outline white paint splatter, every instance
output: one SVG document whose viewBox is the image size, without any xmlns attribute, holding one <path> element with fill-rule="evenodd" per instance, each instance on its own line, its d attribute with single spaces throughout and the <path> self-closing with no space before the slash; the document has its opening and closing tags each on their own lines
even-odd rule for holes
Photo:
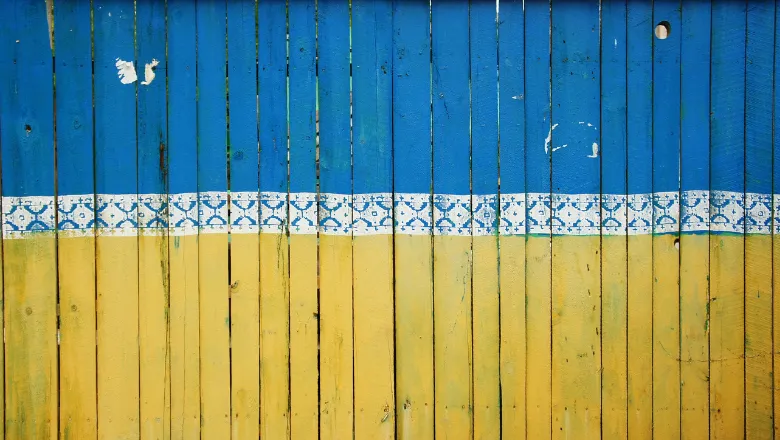
<svg viewBox="0 0 780 440">
<path fill-rule="evenodd" d="M 582 125 L 586 123 L 581 121 L 577 123 L 580 125 Z"/>
<path fill-rule="evenodd" d="M 118 70 L 118 76 L 122 84 L 131 84 L 137 80 L 137 75 L 132 61 L 125 61 L 118 58 L 117 57 L 115 66 Z"/>
<path fill-rule="evenodd" d="M 145 63 L 144 80 L 140 83 L 143 85 L 149 85 L 154 80 L 155 76 L 154 68 L 159 64 L 158 60 L 153 59 L 151 63 Z"/>
<path fill-rule="evenodd" d="M 592 154 L 587 156 L 589 158 L 596 158 L 598 157 L 599 147 L 597 143 L 595 141 L 592 145 Z"/>
<path fill-rule="evenodd" d="M 567 147 L 568 145 L 569 144 L 566 144 L 562 145 L 558 147 L 555 147 L 551 150 L 554 152 L 563 148 Z"/>
<path fill-rule="evenodd" d="M 525 95 L 515 95 L 517 96 L 512 96 L 512 99 L 518 100 L 522 100 L 524 96 Z"/>
<path fill-rule="evenodd" d="M 552 138 L 552 132 L 558 125 L 559 124 L 554 124 L 550 129 L 548 135 L 545 140 L 544 150 L 546 154 L 549 153 L 549 149 Z"/>
<path fill-rule="evenodd" d="M 617 40 L 615 38 L 614 40 L 614 47 L 617 48 L 618 44 Z"/>
<path fill-rule="evenodd" d="M 587 123 L 588 128 L 589 127 L 593 127 L 593 124 L 589 123 Z"/>
</svg>

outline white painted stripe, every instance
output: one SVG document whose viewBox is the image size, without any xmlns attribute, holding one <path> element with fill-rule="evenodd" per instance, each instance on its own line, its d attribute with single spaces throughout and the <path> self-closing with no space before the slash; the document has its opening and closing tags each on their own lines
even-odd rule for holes
<svg viewBox="0 0 780 440">
<path fill-rule="evenodd" d="M 715 191 L 686 191 L 681 194 L 669 192 L 625 195 L 524 193 L 493 195 L 438 195 L 410 193 L 335 194 L 259 192 L 206 192 L 202 193 L 122 195 L 111 194 L 58 196 L 56 202 L 53 197 L 2 197 L 2 229 L 4 238 L 13 239 L 56 229 L 61 236 L 125 236 L 169 234 L 175 236 L 216 233 L 256 234 L 260 232 L 352 236 L 385 234 L 474 236 L 539 234 L 570 235 L 633 235 L 657 233 L 704 232 L 765 234 L 780 233 L 780 195 Z"/>
</svg>

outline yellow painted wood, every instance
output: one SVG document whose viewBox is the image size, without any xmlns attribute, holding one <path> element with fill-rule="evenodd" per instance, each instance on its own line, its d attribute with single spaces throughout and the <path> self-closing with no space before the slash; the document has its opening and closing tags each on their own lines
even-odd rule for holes
<svg viewBox="0 0 780 440">
<path fill-rule="evenodd" d="M 276 439 L 286 439 L 290 434 L 289 401 L 289 301 L 288 240 L 286 234 L 268 233 L 260 233 L 260 353 L 260 386 L 261 395 L 260 408 L 262 412 L 260 418 L 261 438 Z"/>
<path fill-rule="evenodd" d="M 57 403 L 58 377 L 57 373 L 56 252 L 54 234 L 42 233 L 20 239 L 7 239 L 3 241 L 5 328 L 5 430 L 5 439 L 57 439 Z"/>
<path fill-rule="evenodd" d="M 291 438 L 306 440 L 318 440 L 318 324 L 318 320 L 317 235 L 289 235 L 290 249 L 290 367 L 291 381 L 290 385 L 291 431 Z"/>
<path fill-rule="evenodd" d="M 472 322 L 471 317 L 472 313 L 472 238 L 457 236 L 433 236 L 434 300 L 435 424 L 437 437 L 449 439 L 471 439 L 473 434 L 472 417 Z"/>
<path fill-rule="evenodd" d="M 431 237 L 426 235 L 416 236 L 395 234 L 395 263 L 396 391 L 397 436 L 399 440 L 433 439 L 434 430 L 433 294 Z"/>
<path fill-rule="evenodd" d="M 0 440 L 5 439 L 5 423 L 6 419 L 5 408 L 5 396 L 6 398 L 5 380 L 0 380 L 0 398 L 2 398 L 4 403 L 0 407 Z M 3 310 L 0 310 L 0 328 L 6 329 L 5 310 L 5 299 L 4 292 L 5 286 L 3 274 L 3 270 L 0 270 L 0 306 Z M 6 351 L 5 346 L 5 335 L 3 338 L 3 349 L 0 349 L 0 372 L 3 372 L 4 378 L 6 369 L 5 360 L 5 355 Z M 4 258 L 2 232 L 2 228 L 0 228 L 0 269 L 4 268 L 3 262 Z M 2 194 L 1 189 L 0 194 Z"/>
<path fill-rule="evenodd" d="M 164 439 L 170 430 L 170 391 L 168 331 L 169 308 L 168 303 L 168 236 L 151 234 L 138 236 L 139 255 L 139 332 L 140 354 L 140 401 L 141 439 Z"/>
<path fill-rule="evenodd" d="M 601 423 L 600 398 L 601 382 L 600 314 L 601 310 L 600 237 L 596 236 L 552 237 L 552 402 L 553 420 L 552 437 L 564 439 L 573 437 L 595 439 L 600 437 Z"/>
<path fill-rule="evenodd" d="M 745 407 L 744 356 L 744 236 L 711 235 L 710 246 L 710 357 L 710 426 L 712 439 L 736 439 L 744 436 Z"/>
<path fill-rule="evenodd" d="M 774 431 L 776 438 L 780 432 L 780 326 L 778 321 L 780 318 L 780 301 L 773 301 L 773 316 L 776 317 L 772 328 L 773 336 L 773 401 L 775 401 L 773 419 Z M 773 231 L 772 238 L 772 249 L 773 293 L 780 293 L 780 236 Z"/>
<path fill-rule="evenodd" d="M 230 316 L 231 332 L 231 359 L 232 439 L 259 438 L 260 404 L 260 307 L 259 294 L 260 282 L 259 237 L 255 234 L 231 234 L 230 254 L 231 268 L 230 274 L 231 291 Z"/>
<path fill-rule="evenodd" d="M 353 327 L 352 304 L 352 236 L 321 235 L 319 239 L 320 317 L 320 436 L 321 440 L 336 440 L 351 437 L 353 430 Z"/>
<path fill-rule="evenodd" d="M 679 251 L 675 245 L 676 236 L 668 234 L 653 236 L 653 326 L 653 434 L 654 438 L 680 438 L 680 378 L 679 299 Z"/>
<path fill-rule="evenodd" d="M 501 336 L 500 347 L 501 415 L 502 431 L 505 439 L 514 434 L 524 435 L 526 428 L 526 351 L 525 256 L 525 236 L 500 236 L 500 328 Z"/>
<path fill-rule="evenodd" d="M 709 295 L 709 235 L 695 235 L 683 234 L 680 238 L 680 289 L 681 373 L 681 433 L 684 439 L 707 439 L 709 435 L 709 309 L 708 305 Z"/>
<path fill-rule="evenodd" d="M 200 323 L 200 370 L 201 438 L 226 439 L 230 437 L 231 420 L 230 391 L 229 326 L 229 308 L 228 303 L 229 285 L 227 265 L 228 245 L 226 234 L 200 234 L 198 243 Z"/>
<path fill-rule="evenodd" d="M 120 237 L 98 236 L 96 245 L 97 293 L 97 308 L 98 410 L 98 438 L 102 440 L 135 439 L 140 438 L 139 413 L 139 379 L 138 272 L 138 242 L 136 237 Z"/>
<path fill-rule="evenodd" d="M 527 301 L 526 310 L 527 377 L 526 382 L 527 387 L 526 418 L 528 439 L 551 439 L 552 410 L 551 339 L 551 256 L 551 237 L 529 236 L 526 243 L 526 276 L 525 280 Z"/>
<path fill-rule="evenodd" d="M 653 375 L 652 364 L 653 351 L 652 326 L 652 293 L 653 286 L 652 269 L 652 237 L 648 235 L 633 235 L 628 237 L 628 395 L 628 431 L 630 439 L 644 440 L 652 438 L 652 379 Z"/>
<path fill-rule="evenodd" d="M 355 340 L 354 363 L 355 432 L 355 439 L 395 439 L 394 358 L 393 271 L 393 235 L 374 235 L 372 236 L 358 236 L 353 239 L 354 333 Z"/>
<path fill-rule="evenodd" d="M 200 437 L 200 400 L 199 321 L 198 256 L 198 235 L 189 236 L 174 236 L 169 239 L 170 325 L 171 429 L 171 440 L 182 440 Z"/>
<path fill-rule="evenodd" d="M 602 421 L 604 438 L 626 438 L 628 433 L 627 368 L 627 302 L 628 298 L 627 273 L 627 236 L 603 236 L 601 240 L 602 254 L 601 326 L 602 374 Z"/>
<path fill-rule="evenodd" d="M 60 407 L 60 436 L 61 440 L 82 439 L 89 440 L 97 438 L 97 394 L 96 383 L 97 369 L 95 335 L 96 329 L 95 306 L 95 240 L 94 236 L 84 237 L 60 237 L 57 244 L 58 248 L 60 313 L 60 387 L 59 391 Z"/>
<path fill-rule="evenodd" d="M 499 353 L 500 339 L 498 257 L 498 236 L 475 236 L 472 243 L 473 249 L 473 377 L 474 437 L 480 439 L 499 439 L 501 431 L 501 410 Z"/>
<path fill-rule="evenodd" d="M 773 435 L 772 350 L 772 307 L 773 303 L 772 286 L 772 238 L 768 235 L 748 235 L 745 239 L 745 367 L 746 437 L 750 439 L 771 439 Z"/>
</svg>

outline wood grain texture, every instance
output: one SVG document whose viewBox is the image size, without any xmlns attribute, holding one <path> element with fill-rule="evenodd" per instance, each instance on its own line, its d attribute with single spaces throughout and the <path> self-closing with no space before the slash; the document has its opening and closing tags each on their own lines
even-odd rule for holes
<svg viewBox="0 0 780 440">
<path fill-rule="evenodd" d="M 526 318 L 525 261 L 525 230 L 517 225 L 510 225 L 502 217 L 499 221 L 499 327 L 500 339 L 501 431 L 504 438 L 515 433 L 521 436 L 526 432 Z M 525 84 L 525 66 L 519 60 L 524 59 L 525 43 L 524 3 L 520 1 L 507 1 L 500 6 L 498 21 L 498 38 L 499 72 L 501 83 L 499 90 L 498 114 L 499 124 L 500 190 L 503 197 L 499 199 L 499 216 L 503 216 L 507 198 L 525 196 L 525 104 L 511 97 L 523 95 Z"/>
<path fill-rule="evenodd" d="M 774 105 L 769 94 L 763 91 L 773 88 L 773 69 L 775 38 L 775 3 L 753 1 L 748 3 L 745 78 L 745 174 L 746 214 L 750 220 L 746 222 L 745 255 L 745 336 L 745 434 L 747 438 L 765 439 L 773 437 L 773 395 L 772 334 L 773 320 L 772 309 L 773 297 L 772 274 L 772 240 L 768 233 L 772 222 L 750 215 L 772 203 L 768 196 L 772 191 L 772 113 Z M 752 194 L 767 194 L 759 199 L 752 198 Z"/>
<path fill-rule="evenodd" d="M 57 245 L 59 298 L 60 302 L 60 334 L 59 397 L 60 401 L 59 422 L 60 439 L 82 438 L 92 440 L 97 439 L 97 395 L 96 382 L 97 372 L 95 334 L 96 329 L 95 254 L 94 224 L 85 231 L 88 236 L 72 237 L 82 233 L 66 229 L 74 224 L 61 225 Z M 83 97 L 92 95 L 91 58 L 90 1 L 75 1 L 58 7 L 54 12 L 54 20 L 57 24 L 54 37 L 59 47 L 59 57 L 54 69 L 60 81 L 57 90 L 57 106 L 55 110 L 60 124 L 57 129 L 58 193 L 63 194 L 82 194 L 91 196 L 95 193 L 94 176 L 93 110 L 91 100 Z M 88 208 L 94 216 L 94 205 Z"/>
</svg>

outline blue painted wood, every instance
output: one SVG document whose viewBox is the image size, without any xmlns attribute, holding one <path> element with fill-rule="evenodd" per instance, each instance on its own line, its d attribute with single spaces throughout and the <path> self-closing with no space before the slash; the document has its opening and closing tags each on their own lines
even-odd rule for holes
<svg viewBox="0 0 780 440">
<path fill-rule="evenodd" d="M 352 4 L 352 49 L 353 75 L 352 79 L 353 95 L 353 163 L 354 194 L 369 193 L 391 193 L 393 186 L 392 176 L 393 170 L 392 121 L 392 10 L 390 1 L 355 0 Z"/>
<path fill-rule="evenodd" d="M 291 192 L 316 192 L 315 137 L 316 78 L 315 59 L 315 7 L 312 3 L 302 0 L 291 0 L 289 8 L 290 56 L 289 64 L 290 152 L 290 167 L 289 186 Z"/>
<path fill-rule="evenodd" d="M 627 77 L 627 158 L 627 185 L 629 194 L 648 194 L 652 192 L 652 28 L 652 8 L 649 3 L 641 0 L 627 0 L 627 62 L 628 66 Z M 635 217 L 629 212 L 629 228 L 636 228 L 645 226 L 640 219 Z"/>
<path fill-rule="evenodd" d="M 116 64 L 118 60 L 132 62 L 137 70 L 134 42 L 134 11 L 132 5 L 105 0 L 93 2 L 94 26 L 94 54 L 95 71 L 94 76 L 96 192 L 102 194 L 137 194 L 136 109 L 136 92 L 137 82 L 123 84 L 118 77 Z"/>
<path fill-rule="evenodd" d="M 497 195 L 498 191 L 498 81 L 497 56 L 498 36 L 496 30 L 496 9 L 494 4 L 479 1 L 471 3 L 469 20 L 470 30 L 470 41 L 471 109 L 471 144 L 472 193 L 476 195 Z M 496 228 L 496 217 L 492 217 L 484 227 Z M 482 226 L 484 219 L 474 219 L 478 226 Z"/>
<path fill-rule="evenodd" d="M 350 20 L 349 2 L 343 1 L 329 1 L 318 4 L 318 16 L 319 96 L 320 131 L 320 192 L 340 194 L 352 194 L 352 176 L 350 128 Z"/>
<path fill-rule="evenodd" d="M 230 189 L 234 192 L 257 192 L 259 187 L 258 99 L 256 28 L 256 12 L 254 3 L 240 2 L 227 2 L 229 107 L 230 179 Z"/>
<path fill-rule="evenodd" d="M 394 192 L 399 193 L 409 193 L 430 194 L 432 190 L 431 100 L 431 85 L 430 81 L 431 69 L 430 14 L 429 5 L 420 2 L 409 2 L 400 0 L 393 4 L 393 147 L 394 163 L 398 164 L 394 169 Z"/>
<path fill-rule="evenodd" d="M 136 5 L 136 23 L 137 27 L 136 44 L 139 80 L 137 102 L 138 170 L 138 194 L 167 194 L 167 124 L 166 79 L 166 16 L 165 5 L 153 0 L 139 0 Z M 159 217 L 139 220 L 139 227 L 162 227 L 165 223 L 165 213 L 161 211 Z M 148 63 L 155 77 L 147 85 L 146 68 Z M 154 59 L 159 63 L 156 67 L 152 66 Z"/>
<path fill-rule="evenodd" d="M 746 114 L 745 135 L 745 192 L 770 194 L 772 190 L 772 126 L 773 97 L 771 91 L 773 87 L 772 77 L 774 66 L 775 5 L 771 2 L 752 0 L 748 1 L 747 25 L 747 37 L 745 75 L 745 110 Z"/>
<path fill-rule="evenodd" d="M 184 1 L 171 1 L 168 7 L 168 89 L 168 168 L 169 190 L 171 194 L 196 193 L 198 189 L 198 157 L 197 153 L 198 141 L 197 134 L 196 91 L 196 20 L 194 4 Z"/>
<path fill-rule="evenodd" d="M 259 38 L 259 73 L 260 89 L 259 93 L 260 121 L 260 191 L 287 192 L 288 185 L 287 164 L 287 143 L 286 48 L 286 5 L 282 2 L 260 2 L 258 6 Z M 347 149 L 349 145 L 349 128 L 347 124 Z"/>
<path fill-rule="evenodd" d="M 525 4 L 525 115 L 526 119 L 525 132 L 526 189 L 528 193 L 551 194 L 551 157 L 548 151 L 547 139 L 552 137 L 551 110 L 550 35 L 551 18 L 549 2 L 533 1 Z M 537 234 L 550 235 L 542 231 L 545 225 L 550 226 L 550 216 L 545 217 L 539 225 L 532 221 L 530 214 L 533 209 L 539 210 L 543 208 L 528 198 L 527 203 L 527 233 L 532 235 Z M 534 44 L 527 44 L 533 40 Z"/>
<path fill-rule="evenodd" d="M 469 57 L 469 34 L 463 30 L 468 29 L 469 21 L 468 10 L 463 5 L 451 3 L 434 3 L 432 7 L 433 83 L 433 132 L 434 194 L 445 194 L 466 195 L 470 194 L 470 132 Z"/>
<path fill-rule="evenodd" d="M 196 9 L 197 43 L 197 85 L 198 185 L 199 192 L 210 191 L 227 191 L 226 116 L 226 6 L 225 2 L 212 0 L 199 3 Z"/>
<path fill-rule="evenodd" d="M 599 129 L 600 94 L 599 43 L 599 10 L 597 2 L 552 2 L 552 121 L 554 128 L 551 135 L 550 152 L 552 159 L 552 192 L 566 194 L 596 194 L 600 193 Z"/>
<path fill-rule="evenodd" d="M 601 70 L 601 109 L 600 145 L 601 179 L 601 194 L 627 194 L 627 58 L 627 12 L 625 0 L 607 0 L 602 3 L 601 22 L 602 29 Z M 615 226 L 603 222 L 603 226 Z"/>
<path fill-rule="evenodd" d="M 672 27 L 667 39 L 653 38 L 653 45 L 653 193 L 664 192 L 680 193 L 680 53 L 681 47 L 680 2 L 672 0 L 655 1 L 653 7 L 654 29 L 656 24 L 666 20 Z M 670 230 L 660 224 L 672 220 L 665 217 L 671 212 L 662 212 L 655 205 L 653 233 L 676 233 L 680 230 Z"/>
<path fill-rule="evenodd" d="M 710 3 L 693 0 L 685 0 L 683 4 L 681 30 L 682 34 L 681 49 L 681 186 L 682 191 L 699 190 L 709 191 L 710 166 L 709 162 L 710 150 L 709 112 L 710 106 L 710 77 L 702 72 L 708 72 L 710 65 L 710 31 L 711 9 Z"/>
<path fill-rule="evenodd" d="M 711 190 L 716 191 L 731 191 L 741 193 L 745 190 L 745 88 L 746 4 L 727 1 L 713 1 L 712 6 L 711 106 Z"/>
<path fill-rule="evenodd" d="M 500 161 L 500 192 L 504 194 L 525 193 L 525 124 L 525 101 L 524 38 L 525 29 L 523 5 L 522 0 L 501 2 L 499 9 L 498 23 L 499 93 L 499 119 Z"/>
<path fill-rule="evenodd" d="M 54 21 L 59 24 L 55 28 L 55 41 L 57 41 L 56 74 L 58 79 L 56 108 L 57 120 L 57 177 L 58 193 L 64 195 L 95 194 L 94 174 L 92 84 L 91 23 L 90 19 L 91 9 L 89 0 L 80 0 L 61 4 L 54 10 Z"/>
</svg>

